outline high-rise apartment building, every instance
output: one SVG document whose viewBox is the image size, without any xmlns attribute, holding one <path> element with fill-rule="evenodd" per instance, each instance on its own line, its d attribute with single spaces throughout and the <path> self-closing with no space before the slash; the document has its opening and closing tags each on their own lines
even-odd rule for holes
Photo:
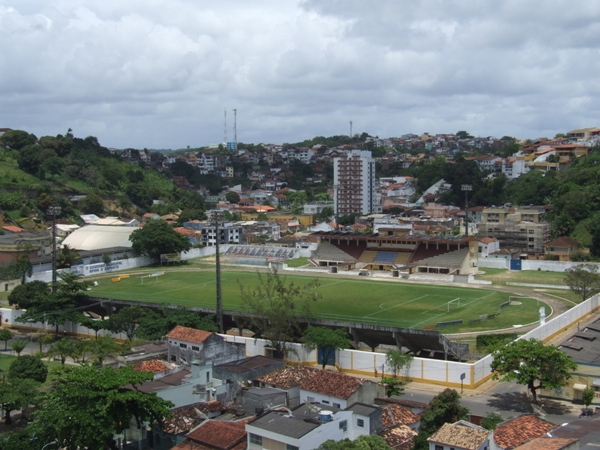
<svg viewBox="0 0 600 450">
<path fill-rule="evenodd" d="M 375 185 L 375 163 L 370 151 L 360 150 L 353 150 L 338 158 L 334 158 L 334 197 L 335 211 L 337 216 L 342 216 L 352 214 L 368 214 L 374 211 Z"/>
</svg>

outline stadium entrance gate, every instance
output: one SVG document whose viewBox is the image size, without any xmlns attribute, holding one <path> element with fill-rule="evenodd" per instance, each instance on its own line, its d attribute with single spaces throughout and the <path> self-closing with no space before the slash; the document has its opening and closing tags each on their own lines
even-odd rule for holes
<svg viewBox="0 0 600 450">
<path fill-rule="evenodd" d="M 511 259 L 510 262 L 510 270 L 521 270 L 522 265 L 521 263 L 523 262 L 519 259 Z"/>
</svg>

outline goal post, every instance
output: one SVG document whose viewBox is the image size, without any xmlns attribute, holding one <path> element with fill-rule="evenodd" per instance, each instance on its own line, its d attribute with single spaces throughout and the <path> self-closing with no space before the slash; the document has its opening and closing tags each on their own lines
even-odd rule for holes
<svg viewBox="0 0 600 450">
<path fill-rule="evenodd" d="M 447 304 L 447 309 L 448 313 L 451 309 L 455 309 L 460 308 L 460 298 L 455 298 L 457 299 L 450 300 Z"/>
<path fill-rule="evenodd" d="M 158 277 L 162 276 L 166 272 L 156 272 L 151 274 L 143 276 L 140 277 L 141 285 L 145 284 L 144 283 L 144 279 L 150 279 L 154 278 L 156 282 L 157 280 L 158 282 Z"/>
</svg>

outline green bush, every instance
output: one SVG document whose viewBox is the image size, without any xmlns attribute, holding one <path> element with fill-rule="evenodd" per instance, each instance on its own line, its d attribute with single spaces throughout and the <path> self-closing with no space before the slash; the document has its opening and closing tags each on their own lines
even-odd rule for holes
<svg viewBox="0 0 600 450">
<path fill-rule="evenodd" d="M 476 349 L 480 350 L 493 348 L 505 344 L 507 344 L 517 338 L 517 333 L 511 333 L 509 334 L 492 334 L 478 335 L 476 339 Z"/>
</svg>

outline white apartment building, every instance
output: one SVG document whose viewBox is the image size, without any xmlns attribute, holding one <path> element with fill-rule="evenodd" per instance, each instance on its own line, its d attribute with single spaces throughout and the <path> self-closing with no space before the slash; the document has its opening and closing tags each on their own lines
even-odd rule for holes
<svg viewBox="0 0 600 450">
<path fill-rule="evenodd" d="M 374 208 L 375 192 L 375 160 L 373 159 L 370 151 L 360 150 L 353 150 L 334 159 L 334 183 L 335 191 L 334 200 L 335 210 L 338 216 L 353 214 L 360 214 L 364 215 L 372 212 Z"/>
</svg>

